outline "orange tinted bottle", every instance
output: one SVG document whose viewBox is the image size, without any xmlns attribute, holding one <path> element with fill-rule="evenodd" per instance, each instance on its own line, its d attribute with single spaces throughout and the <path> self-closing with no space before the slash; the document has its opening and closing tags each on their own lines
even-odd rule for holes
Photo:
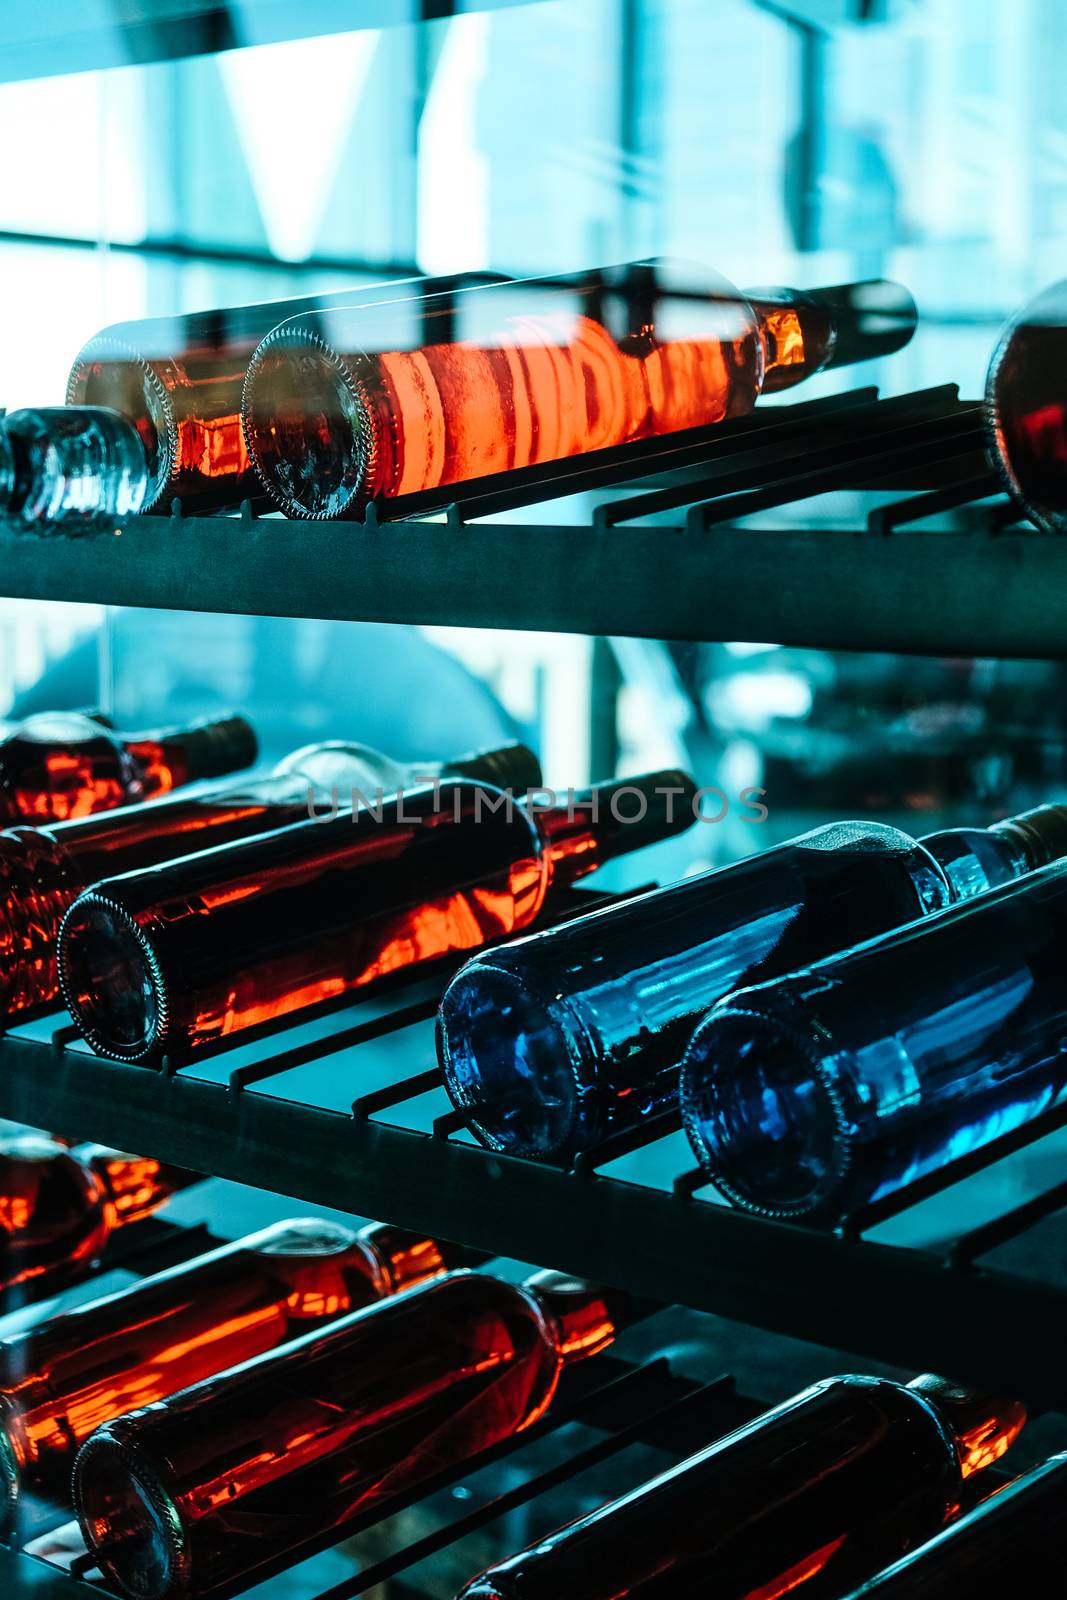
<svg viewBox="0 0 1067 1600">
<path fill-rule="evenodd" d="M 393 973 L 485 945 L 529 926 L 553 894 L 610 858 L 682 830 L 694 822 L 692 779 L 666 772 L 596 786 L 579 801 L 534 810 L 488 785 L 453 780 L 329 820 L 311 821 L 96 884 L 70 907 L 61 929 L 58 959 L 63 996 L 79 1028 L 96 1050 L 119 1059 L 153 1063 L 169 1052 L 180 1055 L 325 1000 L 351 993 Z"/>
<path fill-rule="evenodd" d="M 322 1219 L 294 1219 L 279 1223 L 41 1323 L 0 1344 L 0 1478 L 7 1476 L 7 1506 L 27 1491 L 61 1502 L 68 1495 L 72 1461 L 78 1446 L 101 1424 L 277 1347 L 336 1318 L 445 1272 L 450 1247 L 388 1226 L 374 1225 L 359 1232 Z"/>
<path fill-rule="evenodd" d="M 43 1136 L 27 1135 L 0 1142 L 0 1290 L 7 1291 L 40 1279 L 58 1285 L 85 1270 L 100 1254 L 114 1230 L 150 1214 L 190 1177 L 151 1158 L 142 1158 L 87 1144 L 68 1148 Z"/>
<path fill-rule="evenodd" d="M 263 1565 L 296 1558 L 314 1543 L 339 1537 L 361 1516 L 386 1513 L 391 1500 L 532 1425 L 549 1407 L 564 1367 L 609 1346 L 626 1311 L 620 1297 L 553 1273 L 539 1274 L 520 1286 L 477 1274 L 457 1273 L 354 1316 L 99 1429 L 83 1446 L 75 1462 L 73 1494 L 84 1534 L 107 1577 L 138 1600 L 200 1595 L 252 1578 Z"/>
<path fill-rule="evenodd" d="M 786 1595 L 836 1596 L 930 1536 L 957 1512 L 965 1480 L 1000 1459 L 1025 1423 L 1025 1410 L 1014 1401 L 978 1396 L 928 1374 L 906 1385 L 870 1377 L 845 1375 L 816 1384 L 637 1489 L 493 1567 L 465 1589 L 459 1600 L 663 1600 L 670 1596 L 714 1596 L 716 1600 L 777 1600 Z"/>
<path fill-rule="evenodd" d="M 185 783 L 226 774 L 252 764 L 258 752 L 254 731 L 244 717 L 234 716 L 198 721 L 186 727 L 129 734 L 118 734 L 81 712 L 52 712 L 31 716 L 0 740 L 0 817 L 7 821 L 60 822 L 160 796 Z"/>
<path fill-rule="evenodd" d="M 14 827 L 0 833 L 0 946 L 6 954 L 0 965 L 0 1017 L 7 1019 L 55 1004 L 60 990 L 54 950 L 62 917 L 75 898 L 94 882 L 212 846 L 266 832 L 317 815 L 330 815 L 360 803 L 374 804 L 378 796 L 435 773 L 461 775 L 524 791 L 540 782 L 540 769 L 531 751 L 517 744 L 475 752 L 444 763 L 419 763 L 409 768 L 363 745 L 329 742 L 298 749 L 280 763 L 271 774 L 246 782 L 242 788 L 196 791 L 43 827 Z"/>
<path fill-rule="evenodd" d="M 412 291 L 417 285 L 440 289 L 456 280 L 416 278 L 358 286 L 330 293 L 115 324 L 99 332 L 78 352 L 68 380 L 67 404 L 110 407 L 134 424 L 148 461 L 149 479 L 143 510 L 164 510 L 179 498 L 185 510 L 201 512 L 237 505 L 242 499 L 263 493 L 247 457 L 240 422 L 241 393 L 249 359 L 260 341 L 273 327 L 297 314 L 335 306 L 366 305 Z"/>
<path fill-rule="evenodd" d="M 359 516 L 366 504 L 725 420 L 749 412 L 761 393 L 789 387 L 822 368 L 884 355 L 908 342 L 916 322 L 915 304 L 900 286 L 880 281 L 817 291 L 765 290 L 748 297 L 721 280 L 704 297 L 689 295 L 681 308 L 657 288 L 655 262 L 578 277 L 471 289 L 449 297 L 424 295 L 414 317 L 409 304 L 332 310 L 294 318 L 271 331 L 250 361 L 241 410 L 247 451 L 267 493 L 292 517 Z"/>
</svg>

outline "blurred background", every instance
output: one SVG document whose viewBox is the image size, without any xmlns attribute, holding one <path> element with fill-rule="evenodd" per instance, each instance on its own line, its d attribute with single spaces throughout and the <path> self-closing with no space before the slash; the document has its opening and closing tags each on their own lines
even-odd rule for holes
<svg viewBox="0 0 1067 1600">
<path fill-rule="evenodd" d="M 662 255 L 716 269 L 737 285 L 815 286 L 886 274 L 910 286 L 922 314 L 916 339 L 892 359 L 811 380 L 802 398 L 875 382 L 887 395 L 950 381 L 977 397 L 1001 322 L 1043 285 L 1067 274 L 1067 105 L 1062 76 L 1063 0 L 313 0 L 63 0 L 17 6 L 0 6 L 0 274 L 0 406 L 60 403 L 78 348 L 105 323 L 432 274 L 492 270 L 522 276 Z M 0 716 L 93 703 L 111 710 L 120 727 L 152 726 L 235 705 L 252 716 L 269 759 L 314 738 L 354 738 L 412 760 L 523 737 L 540 751 L 548 783 L 561 787 L 656 765 L 683 765 L 723 793 L 722 820 L 610 867 L 614 887 L 670 877 L 763 848 L 835 816 L 875 816 L 920 834 L 953 823 L 984 823 L 1067 792 L 1067 698 L 1060 664 L 834 654 L 746 641 L 716 645 L 129 610 L 0 599 Z M 715 1319 L 673 1312 L 671 1359 L 704 1378 L 732 1366 L 749 1393 L 784 1392 L 851 1359 L 734 1330 Z M 914 1241 L 999 1211 L 1063 1176 L 1060 1135 L 882 1230 L 886 1242 Z M 478 1475 L 272 1585 L 271 1600 L 299 1600 L 457 1513 L 451 1497 L 473 1503 L 506 1489 L 519 1466 Z M 457 1568 L 439 1564 L 382 1588 L 382 1600 L 447 1599 L 470 1573 L 535 1531 L 522 1509 L 460 1549 Z M 190 1224 L 222 1213 L 233 1236 L 294 1208 L 215 1181 L 176 1200 L 167 1215 Z M 601 1470 L 542 1507 L 542 1528 L 592 1507 L 620 1485 Z M 843 493 L 773 515 L 851 526 L 855 499 Z M 315 1104 L 351 1103 L 352 1083 L 312 1063 L 302 1081 Z M 666 1183 L 683 1162 L 673 1144 L 651 1174 L 642 1154 L 616 1164 L 619 1175 Z M 1067 1259 L 1059 1218 L 1032 1234 L 1042 1273 Z M 535 1467 L 549 1467 L 586 1437 L 575 1429 L 536 1443 Z M 931 566 L 927 602 L 935 614 L 952 573 Z M 765 789 L 766 821 L 736 800 L 750 786 Z M 667 1459 L 642 1445 L 642 1474 Z M 639 1329 L 622 1353 L 641 1353 Z"/>
<path fill-rule="evenodd" d="M 705 264 L 737 283 L 812 286 L 885 273 L 913 289 L 923 321 L 912 346 L 888 361 L 815 379 L 810 394 L 876 381 L 887 394 L 950 380 L 978 395 L 999 325 L 1029 294 L 1064 272 L 1067 240 L 1067 107 L 1058 70 L 1061 0 L 547 0 L 529 4 L 210 4 L 129 3 L 120 26 L 109 7 L 60 5 L 6 19 L 0 134 L 9 157 L 0 196 L 0 401 L 10 407 L 61 401 L 71 360 L 85 339 L 107 322 L 433 273 L 492 269 L 523 276 L 659 254 Z M 239 704 L 254 717 L 269 755 L 322 736 L 361 738 L 402 757 L 432 756 L 516 733 L 539 747 L 549 781 L 562 786 L 658 763 L 683 762 L 732 798 L 748 784 L 766 788 L 767 823 L 732 803 L 724 820 L 668 847 L 658 875 L 748 852 L 832 814 L 874 814 L 924 831 L 944 820 L 986 821 L 1047 795 L 1063 768 L 1062 669 L 1050 665 L 826 655 L 762 645 L 670 646 L 623 640 L 142 612 L 0 600 L 0 714 L 98 701 L 128 727 Z M 821 518 L 848 517 L 848 496 L 817 502 Z M 929 606 L 949 577 L 931 570 Z"/>
</svg>

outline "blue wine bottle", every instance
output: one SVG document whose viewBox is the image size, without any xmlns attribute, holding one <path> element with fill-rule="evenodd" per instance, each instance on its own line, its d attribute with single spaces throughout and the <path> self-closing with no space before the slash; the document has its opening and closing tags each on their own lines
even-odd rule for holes
<svg viewBox="0 0 1067 1600">
<path fill-rule="evenodd" d="M 869 821 L 832 824 L 729 867 L 707 872 L 479 955 L 463 966 L 445 993 L 438 1021 L 438 1052 L 448 1093 L 489 1148 L 566 1164 L 578 1153 L 677 1106 L 678 1065 L 693 1029 L 710 1005 L 735 988 L 769 979 L 948 906 L 1067 854 L 1067 807 L 1049 806 L 987 829 L 945 831 L 919 842 L 902 831 Z"/>
<path fill-rule="evenodd" d="M 1060 1104 L 1067 1094 L 1067 861 L 1061 861 L 1014 884 L 773 982 L 733 994 L 718 1004 L 696 1031 L 683 1062 L 681 1095 L 684 1123 L 698 1157 L 715 1184 L 735 1205 L 766 1216 L 826 1222 L 902 1188 Z"/>
</svg>

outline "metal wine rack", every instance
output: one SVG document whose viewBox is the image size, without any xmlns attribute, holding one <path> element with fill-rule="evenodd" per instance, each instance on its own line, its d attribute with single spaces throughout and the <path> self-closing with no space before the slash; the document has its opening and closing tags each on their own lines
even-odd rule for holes
<svg viewBox="0 0 1067 1600">
<path fill-rule="evenodd" d="M 363 522 L 286 521 L 248 503 L 238 516 L 139 516 L 90 537 L 43 540 L 0 527 L 3 590 L 8 596 L 214 611 L 712 641 L 767 640 L 789 645 L 952 655 L 1058 658 L 1067 650 L 1067 542 L 1021 524 L 988 463 L 983 407 L 945 386 L 884 400 L 872 389 L 761 411 L 733 422 L 525 469 L 370 508 Z"/>
<path fill-rule="evenodd" d="M 439 1473 L 414 1490 L 390 1502 L 389 1519 L 460 1484 L 450 1515 L 420 1519 L 415 1530 L 386 1553 L 353 1556 L 349 1577 L 322 1590 L 312 1576 L 300 1587 L 317 1600 L 353 1600 L 478 1532 L 482 1528 L 563 1488 L 593 1469 L 600 1469 L 635 1445 L 650 1446 L 677 1460 L 755 1415 L 763 1406 L 738 1393 L 732 1378 L 724 1375 L 703 1382 L 678 1370 L 666 1356 L 617 1356 L 613 1351 L 566 1374 L 548 1415 L 535 1426 L 461 1466 Z M 95 1566 L 89 1553 L 75 1554 L 67 1571 L 51 1555 L 24 1552 L 71 1521 L 70 1506 L 32 1502 L 8 1548 L 0 1545 L 0 1594 L 32 1595 L 37 1600 L 72 1600 L 101 1591 L 98 1577 L 86 1583 Z M 152 1220 L 115 1237 L 100 1267 L 103 1272 L 119 1267 L 140 1277 L 187 1260 L 224 1242 L 203 1225 L 185 1226 Z M 507 1474 L 507 1487 L 486 1481 L 495 1465 L 522 1463 Z M 331 1546 L 334 1538 L 302 1548 L 301 1564 Z M 373 1514 L 349 1528 L 346 1545 L 376 1521 Z M 546 1452 L 538 1446 L 566 1434 L 566 1446 Z M 255 1576 L 258 1584 L 272 1575 L 266 1567 Z"/>
<path fill-rule="evenodd" d="M 942 654 L 1060 657 L 1064 652 L 1067 544 L 1022 526 L 987 465 L 983 411 L 947 386 L 889 400 L 870 390 L 768 410 L 728 425 L 527 470 L 368 512 L 363 523 L 286 522 L 249 505 L 232 517 L 139 517 L 93 537 L 38 539 L 0 527 L 6 595 L 186 609 L 720 640 L 738 639 Z M 481 1149 L 447 1101 L 435 1063 L 431 1022 L 450 967 L 397 978 L 357 1003 L 334 1004 L 156 1071 L 93 1057 L 59 1015 L 16 1026 L 0 1039 L 0 1115 L 76 1137 L 99 1140 L 300 1200 L 433 1232 L 485 1252 L 596 1277 L 639 1294 L 879 1361 L 1018 1392 L 1035 1409 L 1067 1409 L 1067 1278 L 1051 1280 L 1041 1238 L 1063 1241 L 1067 1187 L 1054 1146 L 1067 1111 L 1052 1113 L 829 1232 L 749 1218 L 724 1206 L 702 1182 L 679 1130 L 664 1121 L 607 1143 L 565 1171 Z M 0 1548 L 0 1595 L 69 1600 L 86 1589 L 49 1564 Z M 600 1367 L 599 1387 L 573 1397 L 575 1406 L 620 1402 L 602 1448 L 646 1417 L 629 1386 L 649 1379 Z M 923 1211 L 956 1184 L 978 1187 L 982 1210 L 962 1202 L 965 1230 L 935 1244 L 915 1242 Z M 724 1386 L 682 1403 L 662 1372 L 668 1420 L 721 1404 L 724 1427 L 740 1414 Z M 415 1558 L 409 1548 L 331 1589 L 320 1600 L 347 1600 Z M 1049 1139 L 1049 1179 L 1031 1193 L 1012 1176 Z"/>
<path fill-rule="evenodd" d="M 986 1257 L 1063 1212 L 1067 1180 L 1004 1205 L 939 1248 L 917 1248 L 870 1238 L 950 1187 L 1004 1166 L 1015 1153 L 1067 1124 L 1063 1107 L 850 1218 L 835 1232 L 766 1221 L 728 1209 L 707 1186 L 674 1122 L 659 1120 L 583 1154 L 570 1171 L 487 1151 L 474 1142 L 444 1093 L 434 1055 L 431 1022 L 453 962 L 425 977 L 400 976 L 359 1004 L 330 1002 L 291 1025 L 273 1022 L 159 1070 L 94 1057 L 60 1017 L 13 1029 L 0 1043 L 0 1115 L 60 1133 L 99 1141 L 299 1199 L 434 1233 L 474 1249 L 599 1278 L 654 1301 L 677 1303 L 875 1360 L 943 1372 L 984 1386 L 1015 1389 L 1034 1406 L 1067 1408 L 1067 1285 L 987 1264 Z"/>
<path fill-rule="evenodd" d="M 425 1592 L 405 1586 L 405 1575 L 438 1561 L 448 1564 L 430 1593 L 445 1585 L 449 1595 L 490 1560 L 550 1531 L 583 1508 L 580 1493 L 589 1498 L 588 1474 L 600 1485 L 605 1468 L 613 1472 L 611 1494 L 621 1493 L 742 1424 L 816 1376 L 831 1375 L 822 1355 L 794 1370 L 774 1372 L 774 1392 L 757 1401 L 728 1373 L 704 1377 L 677 1351 L 677 1320 L 644 1306 L 636 1330 L 623 1333 L 617 1347 L 565 1373 L 546 1417 L 524 1432 L 390 1500 L 386 1521 L 391 1537 L 367 1546 L 360 1541 L 382 1518 L 376 1511 L 349 1526 L 344 1541 L 344 1576 L 323 1579 L 315 1560 L 336 1543 L 332 1535 L 301 1547 L 292 1592 L 307 1600 L 357 1600 L 397 1581 L 399 1596 Z M 34 1600 L 88 1600 L 88 1595 L 111 1596 L 72 1524 L 70 1505 L 30 1501 L 9 1544 L 0 1546 L 0 1595 L 32 1596 Z M 224 1241 L 203 1224 L 181 1226 L 152 1218 L 114 1237 L 100 1266 L 101 1273 L 116 1268 L 140 1276 L 186 1261 Z M 969 1494 L 964 1508 L 1005 1477 L 993 1467 Z M 477 1537 L 496 1523 L 504 1548 L 487 1552 Z M 287 1567 L 279 1563 L 256 1570 L 255 1590 Z M 1063 1442 L 1064 1422 L 1058 1417 L 1043 1424 L 1051 1437 Z M 485 1269 L 514 1276 L 514 1264 L 489 1261 Z M 241 1589 L 220 1591 L 219 1600 L 231 1600 Z"/>
</svg>

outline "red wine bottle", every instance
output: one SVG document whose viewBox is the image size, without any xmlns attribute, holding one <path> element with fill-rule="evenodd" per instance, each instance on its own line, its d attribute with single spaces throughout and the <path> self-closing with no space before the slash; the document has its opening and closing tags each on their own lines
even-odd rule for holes
<svg viewBox="0 0 1067 1600">
<path fill-rule="evenodd" d="M 359 1517 L 386 1513 L 395 1498 L 526 1428 L 546 1413 L 565 1367 L 609 1346 L 628 1310 L 625 1298 L 553 1273 L 538 1274 L 520 1286 L 478 1274 L 458 1273 L 347 1318 L 219 1376 L 105 1425 L 83 1444 L 74 1467 L 74 1499 L 85 1538 L 107 1578 L 135 1600 L 176 1600 L 251 1581 L 263 1565 L 296 1558 L 311 1545 L 342 1535 Z"/>
<path fill-rule="evenodd" d="M 529 926 L 550 898 L 612 857 L 680 831 L 694 822 L 692 779 L 673 772 L 597 785 L 575 801 L 543 808 L 517 803 L 493 786 L 452 779 L 331 820 L 311 821 L 95 885 L 70 906 L 61 929 L 58 960 L 63 996 L 84 1038 L 100 1053 L 124 1060 L 154 1063 L 170 1052 L 184 1054 L 325 1000 L 361 990 L 388 975 L 480 947 Z"/>
<path fill-rule="evenodd" d="M 964 1480 L 999 1459 L 1023 1426 L 1026 1412 L 1015 1402 L 978 1396 L 928 1375 L 905 1385 L 863 1376 L 837 1377 L 815 1385 L 635 1490 L 491 1568 L 464 1590 L 460 1600 L 667 1600 L 667 1596 L 714 1596 L 716 1600 L 773 1600 L 791 1593 L 835 1594 L 934 1533 L 957 1511 Z"/>
<path fill-rule="evenodd" d="M 59 1503 L 68 1498 L 71 1468 L 76 1449 L 98 1426 L 283 1344 L 376 1301 L 441 1275 L 464 1254 L 436 1240 L 377 1223 L 357 1232 L 323 1219 L 299 1218 L 281 1222 L 41 1322 L 0 1343 L 0 1475 L 6 1473 L 8 1510 L 25 1490 Z"/>
</svg>

